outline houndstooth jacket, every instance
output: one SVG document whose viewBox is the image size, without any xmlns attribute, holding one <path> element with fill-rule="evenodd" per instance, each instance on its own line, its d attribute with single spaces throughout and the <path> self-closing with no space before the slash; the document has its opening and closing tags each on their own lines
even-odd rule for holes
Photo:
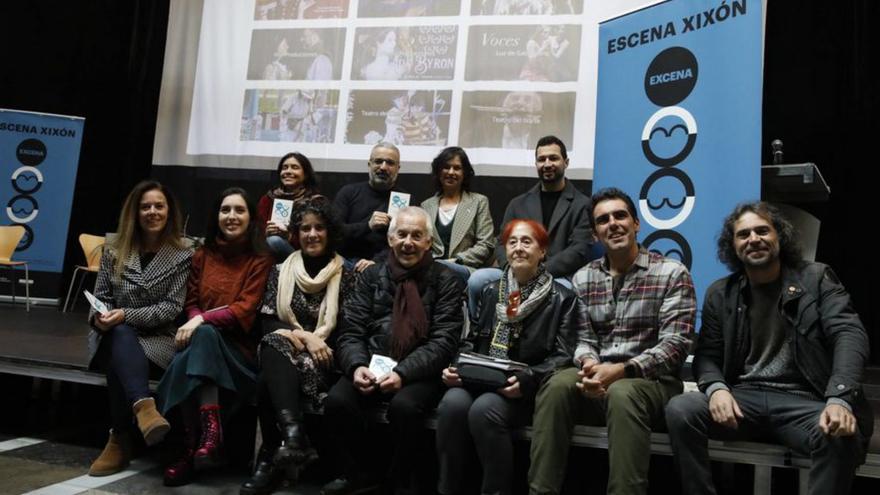
<svg viewBox="0 0 880 495">
<path fill-rule="evenodd" d="M 165 369 L 170 364 L 175 352 L 173 338 L 175 330 L 174 320 L 182 311 L 192 253 L 191 249 L 179 249 L 166 244 L 157 253 L 152 261 L 142 270 L 139 253 L 132 253 L 126 262 L 121 277 L 113 277 L 113 269 L 116 259 L 113 249 L 105 249 L 100 265 L 94 295 L 107 305 L 109 309 L 122 308 L 125 314 L 125 323 L 137 329 L 139 341 L 148 359 Z M 102 334 L 93 328 L 89 336 L 89 363 L 94 358 Z M 95 310 L 90 310 L 89 321 L 93 321 Z"/>
</svg>

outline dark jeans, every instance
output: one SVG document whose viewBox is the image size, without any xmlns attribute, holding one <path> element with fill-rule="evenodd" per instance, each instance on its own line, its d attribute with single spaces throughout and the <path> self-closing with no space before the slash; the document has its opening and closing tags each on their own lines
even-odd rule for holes
<svg viewBox="0 0 880 495">
<path fill-rule="evenodd" d="M 373 453 L 377 446 L 369 444 L 366 430 L 368 419 L 366 410 L 384 401 L 389 401 L 387 416 L 391 429 L 391 437 L 387 440 L 393 443 L 394 448 L 391 463 L 391 478 L 396 486 L 409 486 L 423 447 L 419 441 L 424 428 L 425 418 L 437 404 L 442 390 L 439 380 L 423 381 L 406 384 L 394 395 L 382 394 L 376 391 L 368 395 L 363 395 L 357 391 L 349 377 L 342 377 L 331 389 L 324 403 L 325 413 L 332 431 L 331 435 L 334 445 L 344 464 L 345 473 L 350 479 L 365 478 L 371 475 L 368 467 L 376 457 Z"/>
<path fill-rule="evenodd" d="M 755 387 L 734 387 L 731 391 L 744 416 L 738 423 L 737 429 L 730 429 L 714 422 L 709 411 L 709 400 L 703 393 L 693 392 L 674 397 L 667 406 L 666 419 L 676 462 L 680 472 L 684 494 L 715 494 L 708 454 L 708 438 L 724 440 L 761 440 L 783 444 L 799 454 L 810 457 L 812 462 L 809 474 L 809 494 L 849 493 L 855 470 L 860 462 L 862 449 L 860 433 L 849 437 L 831 437 L 824 435 L 818 427 L 819 417 L 826 403 L 781 391 Z"/>
<path fill-rule="evenodd" d="M 494 392 L 475 394 L 461 387 L 449 388 L 438 406 L 436 442 L 440 473 L 437 491 L 442 494 L 462 493 L 465 467 L 470 448 L 475 445 L 483 469 L 482 494 L 511 494 L 514 454 L 510 430 L 528 423 L 531 418 L 533 401 L 520 399 L 510 400 Z"/>
<path fill-rule="evenodd" d="M 100 366 L 106 374 L 112 427 L 117 432 L 125 431 L 132 423 L 132 404 L 139 399 L 150 397 L 149 379 L 160 379 L 165 370 L 148 360 L 137 338 L 137 331 L 129 325 L 120 324 L 103 333 L 98 353 Z"/>
</svg>

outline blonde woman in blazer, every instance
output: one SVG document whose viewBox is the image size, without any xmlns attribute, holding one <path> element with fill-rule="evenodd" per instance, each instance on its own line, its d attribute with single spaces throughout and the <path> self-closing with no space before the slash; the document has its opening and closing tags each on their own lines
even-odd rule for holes
<svg viewBox="0 0 880 495">
<path fill-rule="evenodd" d="M 112 427 L 106 447 L 88 470 L 91 476 L 106 476 L 120 472 L 129 465 L 133 440 L 131 433 L 133 416 L 147 445 L 157 444 L 170 429 L 170 425 L 157 410 L 149 389 L 149 379 L 159 379 L 174 355 L 174 320 L 182 311 L 192 252 L 181 238 L 182 227 L 181 214 L 174 197 L 166 187 L 156 181 L 143 181 L 135 186 L 125 201 L 120 213 L 117 235 L 105 248 L 101 261 L 94 295 L 107 306 L 108 311 L 101 315 L 92 309 L 88 319 L 92 329 L 89 336 L 89 368 L 105 372 L 107 379 Z"/>
<path fill-rule="evenodd" d="M 475 172 L 465 151 L 461 147 L 447 147 L 432 161 L 432 175 L 437 193 L 421 203 L 422 208 L 427 211 L 434 225 L 432 253 L 435 258 L 451 267 L 465 282 L 474 270 L 488 266 L 492 263 L 495 246 L 494 228 L 487 197 L 470 191 L 470 182 Z"/>
</svg>

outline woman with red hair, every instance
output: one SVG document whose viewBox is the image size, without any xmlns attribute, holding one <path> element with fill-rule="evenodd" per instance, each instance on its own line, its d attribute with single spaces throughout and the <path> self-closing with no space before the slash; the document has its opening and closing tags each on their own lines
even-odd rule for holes
<svg viewBox="0 0 880 495">
<path fill-rule="evenodd" d="M 542 224 L 531 220 L 513 219 L 504 227 L 501 237 L 508 262 L 501 279 L 486 286 L 482 291 L 477 310 L 478 317 L 459 351 L 483 354 L 492 358 L 516 361 L 525 366 L 507 376 L 493 378 L 465 372 L 465 367 L 454 364 L 442 371 L 442 380 L 449 388 L 439 405 L 436 442 L 440 467 L 438 492 L 445 495 L 461 493 L 468 448 L 474 444 L 483 468 L 482 493 L 510 494 L 513 469 L 513 450 L 510 430 L 526 424 L 531 420 L 536 392 L 545 379 L 556 369 L 570 364 L 577 341 L 577 295 L 554 280 L 542 265 L 550 239 Z"/>
</svg>

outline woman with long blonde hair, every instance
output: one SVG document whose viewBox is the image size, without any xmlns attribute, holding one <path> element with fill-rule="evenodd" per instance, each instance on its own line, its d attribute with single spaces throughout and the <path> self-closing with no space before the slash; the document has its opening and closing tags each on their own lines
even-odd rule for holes
<svg viewBox="0 0 880 495">
<path fill-rule="evenodd" d="M 161 441 L 170 428 L 169 424 L 158 412 L 149 390 L 149 379 L 159 379 L 174 355 L 175 317 L 182 311 L 192 251 L 186 247 L 181 237 L 181 216 L 175 198 L 165 186 L 155 181 L 143 181 L 136 185 L 126 198 L 120 214 L 116 238 L 106 244 L 101 261 L 94 295 L 107 306 L 107 311 L 102 314 L 92 310 L 89 316 L 92 331 L 89 338 L 90 368 L 103 371 L 107 377 L 112 427 L 107 445 L 90 467 L 89 474 L 93 476 L 107 476 L 121 471 L 129 464 L 131 440 L 130 432 L 133 414 L 146 443 L 152 445 Z"/>
</svg>

